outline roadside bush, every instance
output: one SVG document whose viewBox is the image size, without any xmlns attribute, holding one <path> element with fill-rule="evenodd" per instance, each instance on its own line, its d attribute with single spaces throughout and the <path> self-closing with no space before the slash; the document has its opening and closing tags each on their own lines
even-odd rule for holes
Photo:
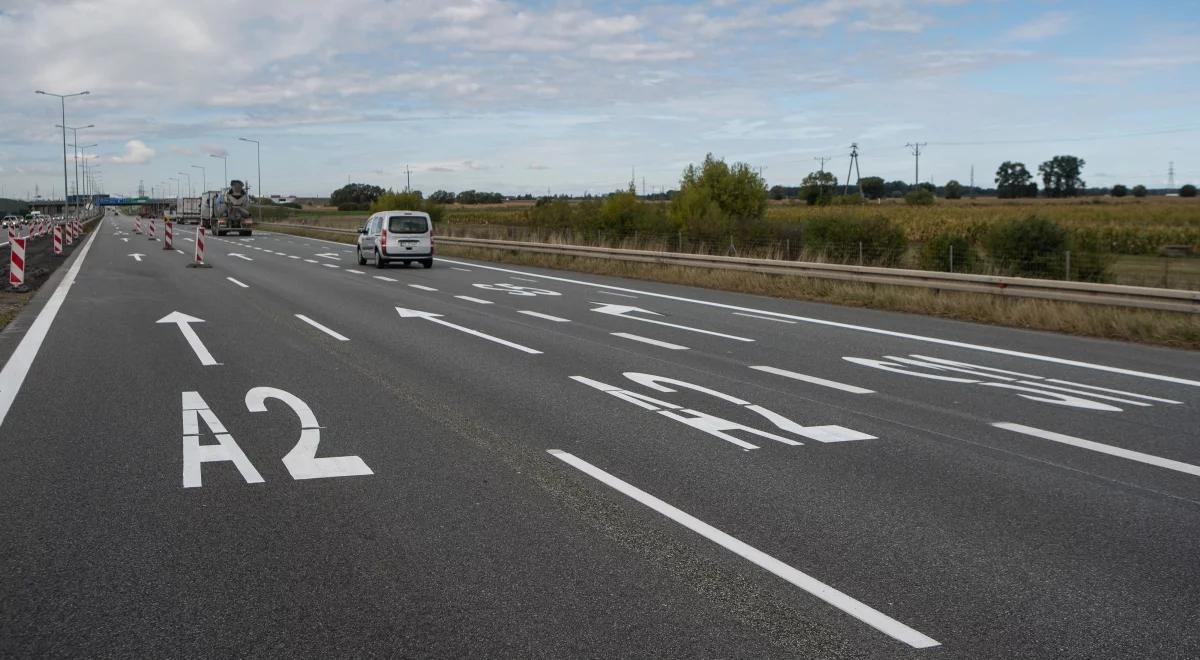
<svg viewBox="0 0 1200 660">
<path fill-rule="evenodd" d="M 975 251 L 967 237 L 957 233 L 943 233 L 935 236 L 922 245 L 918 258 L 920 269 L 948 272 L 970 272 L 974 269 L 976 257 Z"/>
<path fill-rule="evenodd" d="M 1115 262 L 1116 258 L 1096 234 L 1089 232 L 1074 232 L 1070 238 L 1071 256 L 1071 262 L 1070 267 L 1072 280 L 1102 283 L 1111 281 L 1112 277 L 1111 269 Z"/>
<path fill-rule="evenodd" d="M 348 212 L 359 211 L 365 211 L 369 209 L 371 205 L 370 203 L 358 203 L 353 202 L 349 203 L 338 204 L 337 207 L 338 211 Z"/>
<path fill-rule="evenodd" d="M 742 240 L 749 239 L 755 226 L 760 223 L 766 212 L 768 197 L 767 188 L 762 178 L 746 163 L 729 164 L 708 154 L 701 166 L 689 165 L 682 174 L 679 192 L 672 198 L 669 214 L 676 227 L 694 240 L 713 242 L 735 236 Z"/>
<path fill-rule="evenodd" d="M 925 188 L 920 188 L 906 194 L 904 197 L 906 204 L 911 205 L 926 206 L 934 204 L 936 199 L 933 192 Z"/>
<path fill-rule="evenodd" d="M 1193 198 L 1197 196 L 1197 187 L 1192 184 L 1185 184 L 1180 188 L 1179 192 L 1179 196 L 1182 197 Z"/>
<path fill-rule="evenodd" d="M 811 220 L 806 226 L 806 249 L 831 261 L 844 263 L 857 262 L 861 251 L 864 265 L 894 265 L 898 263 L 906 248 L 906 238 L 903 230 L 882 216 L 863 218 L 841 217 L 822 217 Z"/>
<path fill-rule="evenodd" d="M 1003 274 L 1028 277 L 1061 279 L 1063 275 L 1063 260 L 1070 243 L 1067 231 L 1052 221 L 1032 215 L 1022 219 L 1008 221 L 997 225 L 985 236 L 984 245 L 993 264 Z"/>
<path fill-rule="evenodd" d="M 1140 184 L 1133 187 L 1132 192 L 1133 196 L 1139 198 L 1145 198 L 1148 192 L 1147 188 L 1143 185 Z"/>
<path fill-rule="evenodd" d="M 1129 190 L 1125 185 L 1121 184 L 1117 184 L 1112 187 L 1110 192 L 1111 196 L 1117 198 L 1124 197 L 1128 194 Z"/>
</svg>

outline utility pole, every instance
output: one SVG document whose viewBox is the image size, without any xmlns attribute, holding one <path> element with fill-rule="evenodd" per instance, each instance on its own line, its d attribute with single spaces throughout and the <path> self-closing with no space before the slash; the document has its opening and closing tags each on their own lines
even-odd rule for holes
<svg viewBox="0 0 1200 660">
<path fill-rule="evenodd" d="M 915 159 L 914 180 L 914 189 L 919 183 L 919 159 L 922 147 L 927 146 L 927 143 L 907 143 L 906 147 L 911 148 Z"/>
<path fill-rule="evenodd" d="M 970 172 L 970 183 L 971 197 L 973 198 L 975 197 L 974 170 L 974 165 L 972 164 Z"/>
<path fill-rule="evenodd" d="M 1173 161 L 1169 162 L 1168 175 L 1168 189 L 1174 189 L 1175 185 L 1175 175 L 1174 170 Z"/>
<path fill-rule="evenodd" d="M 202 193 L 207 192 L 206 169 L 202 166 L 194 165 L 194 164 L 190 166 L 193 168 L 200 169 L 202 173 Z"/>
<path fill-rule="evenodd" d="M 834 158 L 823 156 L 819 156 L 812 159 L 819 162 L 819 172 L 824 172 L 825 163 L 832 160 Z"/>
<path fill-rule="evenodd" d="M 850 163 L 844 189 L 844 195 L 848 195 L 850 175 L 851 171 L 857 173 L 856 187 L 860 187 L 861 172 L 859 171 L 858 150 L 857 142 L 851 144 Z"/>
<path fill-rule="evenodd" d="M 411 192 L 411 171 L 408 165 L 406 164 L 405 172 L 406 174 L 406 185 L 405 192 Z"/>
</svg>

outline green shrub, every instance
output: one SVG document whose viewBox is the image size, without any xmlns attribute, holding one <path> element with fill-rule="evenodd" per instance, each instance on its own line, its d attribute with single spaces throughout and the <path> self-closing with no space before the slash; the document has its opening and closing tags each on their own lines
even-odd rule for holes
<svg viewBox="0 0 1200 660">
<path fill-rule="evenodd" d="M 1193 198 L 1197 196 L 1197 187 L 1192 184 L 1185 184 L 1180 188 L 1179 193 L 1180 197 Z"/>
<path fill-rule="evenodd" d="M 911 205 L 918 205 L 922 206 L 933 205 L 936 199 L 934 193 L 924 188 L 920 188 L 907 193 L 904 197 L 906 204 Z"/>
<path fill-rule="evenodd" d="M 954 233 L 943 233 L 935 236 L 922 245 L 918 258 L 920 269 L 948 272 L 971 272 L 974 268 L 976 257 L 975 252 L 968 238 L 962 234 Z"/>
<path fill-rule="evenodd" d="M 832 199 L 830 204 L 842 206 L 854 206 L 866 204 L 866 200 L 862 195 L 855 193 L 851 194 L 845 195 L 835 195 Z"/>
<path fill-rule="evenodd" d="M 1008 221 L 997 225 L 986 235 L 984 245 L 993 264 L 1001 273 L 1017 276 L 1060 279 L 1064 276 L 1063 261 L 1070 242 L 1067 231 L 1052 221 L 1032 215 L 1022 219 Z"/>
<path fill-rule="evenodd" d="M 441 223 L 444 217 L 444 210 L 442 206 L 424 199 L 422 194 L 417 191 L 396 193 L 390 191 L 381 195 L 372 202 L 367 210 L 373 213 L 381 211 L 396 210 L 422 211 L 429 214 L 431 221 L 435 224 Z"/>
<path fill-rule="evenodd" d="M 906 246 L 906 238 L 903 230 L 882 216 L 859 218 L 830 216 L 813 219 L 806 224 L 806 249 L 832 261 L 845 263 L 858 262 L 861 246 L 862 264 L 867 265 L 895 265 L 903 254 Z"/>
</svg>

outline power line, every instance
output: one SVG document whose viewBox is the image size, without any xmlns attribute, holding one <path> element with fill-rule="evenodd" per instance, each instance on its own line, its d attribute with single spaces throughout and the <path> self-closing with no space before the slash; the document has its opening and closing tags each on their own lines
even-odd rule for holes
<svg viewBox="0 0 1200 660">
<path fill-rule="evenodd" d="M 833 160 L 833 157 L 820 156 L 818 157 L 813 157 L 813 161 L 814 160 L 819 162 L 819 171 L 824 172 L 825 167 L 825 163 Z"/>
<path fill-rule="evenodd" d="M 1030 139 L 1006 140 L 966 141 L 961 142 L 953 141 L 931 143 L 936 146 L 970 146 L 1016 144 L 1036 144 L 1062 142 L 1083 142 L 1167 134 L 1200 131 L 1200 126 L 1191 126 L 1168 129 L 1091 136 L 1085 137 L 1065 137 Z"/>
</svg>

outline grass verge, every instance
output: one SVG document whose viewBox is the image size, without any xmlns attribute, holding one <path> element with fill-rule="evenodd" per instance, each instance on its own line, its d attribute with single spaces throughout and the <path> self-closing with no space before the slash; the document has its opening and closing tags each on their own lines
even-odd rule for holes
<svg viewBox="0 0 1200 660">
<path fill-rule="evenodd" d="M 815 278 L 718 270 L 501 250 L 441 245 L 438 250 L 440 255 L 677 284 L 781 298 L 812 301 L 920 314 L 967 321 L 1190 349 L 1200 349 L 1200 314 L 1169 312 L 1031 299 L 1007 298 L 993 295 L 882 285 Z M 271 228 L 275 231 L 352 244 L 353 236 L 316 231 Z"/>
</svg>

